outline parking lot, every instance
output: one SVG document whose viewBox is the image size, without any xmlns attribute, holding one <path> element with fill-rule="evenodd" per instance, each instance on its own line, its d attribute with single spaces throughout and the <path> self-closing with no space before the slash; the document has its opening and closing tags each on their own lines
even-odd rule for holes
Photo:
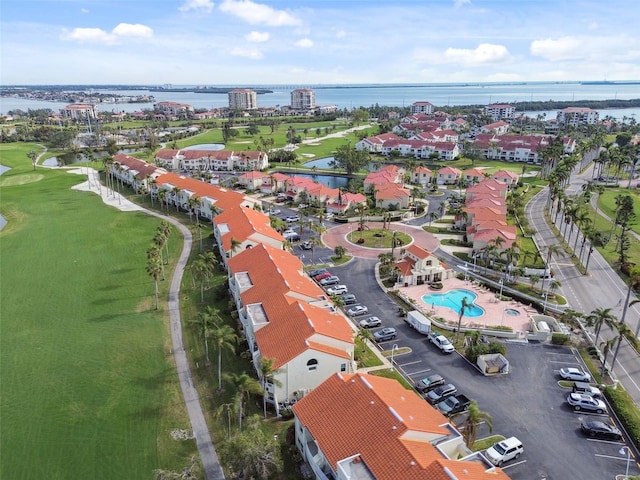
<svg viewBox="0 0 640 480">
<path fill-rule="evenodd" d="M 524 443 L 524 453 L 520 458 L 504 465 L 505 471 L 514 479 L 613 479 L 618 474 L 624 475 L 627 463 L 626 452 L 620 453 L 622 442 L 587 439 L 580 430 L 581 422 L 591 420 L 611 420 L 609 416 L 575 411 L 565 402 L 570 389 L 560 387 L 558 369 L 567 366 L 582 367 L 578 354 L 569 348 L 533 343 L 507 343 L 507 355 L 511 368 L 509 374 L 492 377 L 484 377 L 458 353 L 448 355 L 442 353 L 421 334 L 408 326 L 398 314 L 395 303 L 380 291 L 373 274 L 374 260 L 355 259 L 347 265 L 330 269 L 369 310 L 368 315 L 378 316 L 382 321 L 382 327 L 394 327 L 397 331 L 397 339 L 379 343 L 384 350 L 409 347 L 410 353 L 394 356 L 395 365 L 412 383 L 434 372 L 442 375 L 446 381 L 455 384 L 460 392 L 477 401 L 480 409 L 491 414 L 493 421 L 493 433 L 507 437 L 516 436 Z M 632 457 L 629 474 L 636 474 L 640 472 Z M 488 434 L 488 426 L 482 425 L 478 438 Z"/>
</svg>

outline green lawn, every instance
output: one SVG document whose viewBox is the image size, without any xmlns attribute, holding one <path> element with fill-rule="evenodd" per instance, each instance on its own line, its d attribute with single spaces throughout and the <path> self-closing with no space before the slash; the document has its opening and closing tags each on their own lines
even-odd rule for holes
<svg viewBox="0 0 640 480">
<path fill-rule="evenodd" d="M 172 428 L 190 429 L 171 356 L 166 312 L 153 310 L 153 281 L 145 274 L 146 252 L 160 220 L 138 213 L 123 213 L 104 205 L 95 194 L 70 190 L 82 177 L 41 168 L 34 172 L 26 155 L 33 145 L 0 144 L 0 164 L 13 167 L 0 178 L 1 212 L 10 222 L 0 234 L 0 281 L 2 297 L 0 308 L 0 417 L 1 479 L 47 479 L 133 479 L 150 478 L 156 468 L 180 469 L 196 451 L 194 441 L 176 442 L 168 436 Z M 181 243 L 174 232 L 169 243 L 174 261 Z"/>
</svg>

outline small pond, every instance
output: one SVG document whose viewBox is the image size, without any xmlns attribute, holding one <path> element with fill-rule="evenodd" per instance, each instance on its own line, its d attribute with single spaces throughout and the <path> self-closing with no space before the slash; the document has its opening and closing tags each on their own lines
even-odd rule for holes
<svg viewBox="0 0 640 480">
<path fill-rule="evenodd" d="M 331 169 L 333 168 L 331 164 L 334 160 L 334 156 L 329 156 L 331 157 L 326 157 L 306 162 L 302 165 L 306 168 L 313 168 L 313 167 L 321 169 Z M 367 168 L 370 171 L 375 171 L 376 169 L 374 164 L 370 163 Z"/>
<path fill-rule="evenodd" d="M 68 153 L 54 157 L 49 158 L 40 163 L 44 166 L 51 167 L 70 165 L 75 163 L 86 162 L 90 161 L 89 156 L 83 152 L 77 153 Z M 99 151 L 97 152 L 92 152 L 93 158 L 95 160 L 99 160 L 110 154 L 105 151 Z M 133 149 L 123 149 L 118 151 L 118 154 L 129 154 L 138 151 Z"/>
<path fill-rule="evenodd" d="M 297 172 L 293 175 L 300 177 L 310 178 L 314 181 L 325 185 L 330 188 L 346 188 L 348 185 L 349 179 L 345 177 L 337 176 L 326 175 L 316 174 L 311 174 L 297 173 Z"/>
<path fill-rule="evenodd" d="M 226 145 L 222 144 L 211 143 L 209 144 L 202 144 L 194 145 L 182 148 L 181 150 L 202 150 L 219 151 L 224 149 Z"/>
</svg>

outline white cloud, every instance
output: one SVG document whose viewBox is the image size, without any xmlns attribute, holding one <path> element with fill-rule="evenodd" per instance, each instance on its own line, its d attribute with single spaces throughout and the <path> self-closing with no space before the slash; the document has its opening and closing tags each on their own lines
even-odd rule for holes
<svg viewBox="0 0 640 480">
<path fill-rule="evenodd" d="M 112 33 L 119 37 L 134 37 L 149 38 L 153 36 L 153 30 L 149 27 L 145 25 L 140 24 L 136 24 L 120 23 L 113 29 Z"/>
<path fill-rule="evenodd" d="M 336 30 L 335 37 L 339 39 L 341 38 L 344 38 L 346 36 L 346 32 L 343 30 L 338 30 L 337 32 Z"/>
<path fill-rule="evenodd" d="M 536 40 L 531 43 L 530 50 L 531 54 L 535 56 L 539 56 L 552 61 L 575 59 L 582 57 L 584 54 L 584 46 L 578 38 L 566 36 L 555 40 L 553 39 Z"/>
<path fill-rule="evenodd" d="M 74 41 L 81 43 L 101 43 L 110 45 L 116 43 L 117 38 L 113 35 L 98 28 L 74 28 L 71 32 L 64 30 L 62 34 L 62 39 Z"/>
<path fill-rule="evenodd" d="M 313 46 L 314 44 L 312 40 L 307 38 L 305 38 L 299 40 L 294 43 L 294 45 L 303 48 L 309 48 Z"/>
<path fill-rule="evenodd" d="M 215 4 L 209 0 L 186 0 L 184 4 L 178 9 L 183 12 L 187 12 L 191 10 L 201 10 L 210 13 L 213 9 Z"/>
<path fill-rule="evenodd" d="M 454 7 L 456 8 L 460 8 L 465 5 L 469 5 L 471 4 L 471 0 L 454 0 Z"/>
<path fill-rule="evenodd" d="M 63 30 L 61 37 L 65 40 L 75 41 L 79 43 L 99 43 L 107 45 L 117 44 L 119 39 L 136 37 L 141 38 L 151 38 L 153 35 L 153 31 L 150 27 L 140 24 L 135 24 L 119 23 L 110 33 L 98 28 L 75 28 L 71 31 Z"/>
<path fill-rule="evenodd" d="M 83 14 L 85 14 L 89 13 L 89 10 L 85 8 L 81 8 L 80 12 Z"/>
<path fill-rule="evenodd" d="M 270 36 L 268 32 L 261 32 L 253 31 L 248 34 L 245 37 L 246 41 L 258 43 L 265 42 L 269 40 Z"/>
<path fill-rule="evenodd" d="M 502 45 L 484 43 L 479 45 L 474 49 L 464 49 L 448 48 L 444 54 L 444 58 L 450 63 L 456 63 L 465 66 L 473 66 L 500 63 L 510 60 L 510 55 L 508 49 Z"/>
<path fill-rule="evenodd" d="M 257 3 L 250 0 L 224 0 L 220 7 L 221 11 L 237 17 L 252 25 L 285 26 L 298 26 L 302 24 L 301 20 L 284 10 L 276 10 L 266 5 Z"/>
<path fill-rule="evenodd" d="M 263 58 L 263 54 L 260 50 L 256 49 L 248 49 L 240 47 L 235 47 L 229 51 L 229 54 L 233 56 L 238 56 L 247 58 L 255 60 Z"/>
</svg>

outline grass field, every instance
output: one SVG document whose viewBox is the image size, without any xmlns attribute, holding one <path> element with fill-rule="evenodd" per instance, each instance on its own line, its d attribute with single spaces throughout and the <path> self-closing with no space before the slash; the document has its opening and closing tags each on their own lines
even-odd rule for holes
<svg viewBox="0 0 640 480">
<path fill-rule="evenodd" d="M 34 172 L 26 155 L 36 145 L 0 145 L 0 163 L 13 168 L 0 178 L 1 212 L 10 223 L 0 233 L 0 280 L 2 300 L 0 307 L 0 417 L 1 479 L 47 479 L 150 479 L 155 468 L 180 469 L 196 451 L 194 441 L 176 442 L 169 437 L 172 428 L 190 429 L 171 356 L 166 312 L 153 310 L 153 281 L 145 274 L 146 252 L 159 221 L 140 213 L 123 213 L 104 205 L 95 194 L 70 190 L 82 177 L 41 168 Z M 174 232 L 169 243 L 174 261 L 181 243 Z"/>
</svg>

